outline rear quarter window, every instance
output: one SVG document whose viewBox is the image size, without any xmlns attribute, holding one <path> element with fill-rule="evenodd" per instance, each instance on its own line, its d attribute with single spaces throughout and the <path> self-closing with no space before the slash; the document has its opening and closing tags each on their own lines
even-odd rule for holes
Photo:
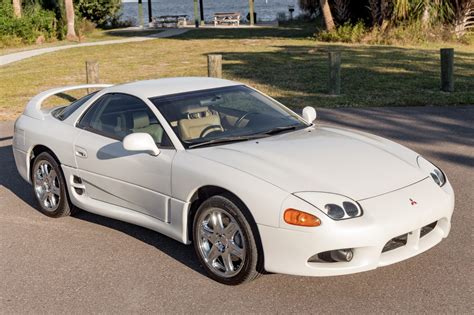
<svg viewBox="0 0 474 315">
<path fill-rule="evenodd" d="M 54 117 L 62 121 L 66 119 L 71 115 L 79 108 L 97 93 L 98 92 L 94 92 L 92 93 L 87 95 L 75 101 L 69 105 L 65 107 L 59 109 L 53 113 Z"/>
</svg>

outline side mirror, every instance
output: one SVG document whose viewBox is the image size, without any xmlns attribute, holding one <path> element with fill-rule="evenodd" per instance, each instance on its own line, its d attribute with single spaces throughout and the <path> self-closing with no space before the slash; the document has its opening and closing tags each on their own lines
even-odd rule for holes
<svg viewBox="0 0 474 315">
<path fill-rule="evenodd" d="M 302 114 L 303 119 L 305 120 L 309 123 L 313 123 L 313 121 L 317 118 L 317 114 L 315 109 L 313 108 L 315 107 L 308 106 L 303 109 Z"/>
<path fill-rule="evenodd" d="M 126 136 L 123 140 L 123 148 L 128 151 L 140 151 L 149 153 L 151 155 L 155 156 L 159 155 L 160 151 L 156 145 L 152 137 L 147 133 L 133 133 Z"/>
</svg>

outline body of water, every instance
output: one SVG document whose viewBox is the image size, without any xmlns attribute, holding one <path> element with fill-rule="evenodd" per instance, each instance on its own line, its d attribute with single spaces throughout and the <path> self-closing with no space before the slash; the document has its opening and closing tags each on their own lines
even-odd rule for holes
<svg viewBox="0 0 474 315">
<path fill-rule="evenodd" d="M 298 0 L 255 0 L 255 11 L 257 14 L 257 20 L 264 21 L 271 21 L 276 20 L 277 12 L 284 12 L 289 16 L 288 5 L 294 5 L 295 9 L 294 16 L 298 15 L 300 10 L 297 4 Z M 193 0 L 163 0 L 159 1 L 152 1 L 152 11 L 154 17 L 164 15 L 188 15 L 190 20 L 194 20 L 194 4 Z M 203 0 L 205 20 L 212 21 L 214 12 L 239 12 L 244 19 L 249 11 L 249 0 Z M 122 3 L 122 20 L 132 20 L 136 24 L 138 20 L 138 1 L 133 2 L 126 2 Z M 143 0 L 144 21 L 148 22 L 148 4 L 146 0 Z"/>
</svg>

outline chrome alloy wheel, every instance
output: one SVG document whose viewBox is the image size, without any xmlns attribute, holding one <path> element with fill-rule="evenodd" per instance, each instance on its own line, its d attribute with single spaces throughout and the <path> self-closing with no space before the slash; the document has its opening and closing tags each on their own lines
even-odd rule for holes
<svg viewBox="0 0 474 315">
<path fill-rule="evenodd" d="M 47 211 L 55 211 L 58 207 L 60 203 L 61 193 L 60 184 L 60 180 L 56 172 L 51 164 L 47 160 L 43 160 L 37 164 L 37 168 L 34 172 L 34 190 L 37 197 L 42 207 Z"/>
<path fill-rule="evenodd" d="M 216 208 L 210 208 L 200 215 L 200 220 L 197 227 L 198 245 L 201 255 L 209 269 L 217 275 L 228 278 L 237 275 L 242 268 L 244 264 L 246 253 L 245 242 L 243 234 L 236 220 L 227 212 L 222 209 Z"/>
</svg>

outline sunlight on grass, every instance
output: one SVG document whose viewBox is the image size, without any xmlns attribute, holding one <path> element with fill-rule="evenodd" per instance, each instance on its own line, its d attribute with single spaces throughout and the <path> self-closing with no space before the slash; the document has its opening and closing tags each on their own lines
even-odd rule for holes
<svg viewBox="0 0 474 315">
<path fill-rule="evenodd" d="M 100 61 L 100 81 L 106 83 L 120 83 L 138 80 L 180 76 L 207 76 L 207 53 L 223 53 L 223 77 L 251 85 L 293 107 L 314 106 L 318 107 L 351 106 L 390 106 L 474 104 L 474 48 L 470 46 L 456 46 L 455 93 L 444 93 L 439 90 L 439 53 L 437 49 L 404 48 L 388 46 L 347 45 L 319 43 L 301 36 L 297 37 L 287 30 L 279 31 L 271 37 L 271 32 L 265 30 L 257 35 L 246 30 L 242 33 L 227 34 L 226 30 L 217 32 L 191 31 L 180 37 L 172 39 L 160 39 L 144 42 L 105 46 L 77 48 L 40 56 L 0 68 L 0 120 L 13 119 L 20 114 L 28 100 L 36 94 L 49 88 L 66 85 L 85 83 L 85 60 L 96 60 Z M 342 52 L 342 96 L 332 97 L 327 95 L 327 78 L 328 74 L 327 51 L 335 49 Z M 64 100 L 56 100 L 50 104 L 64 103 Z M 224 39 L 215 39 L 218 34 Z"/>
</svg>

